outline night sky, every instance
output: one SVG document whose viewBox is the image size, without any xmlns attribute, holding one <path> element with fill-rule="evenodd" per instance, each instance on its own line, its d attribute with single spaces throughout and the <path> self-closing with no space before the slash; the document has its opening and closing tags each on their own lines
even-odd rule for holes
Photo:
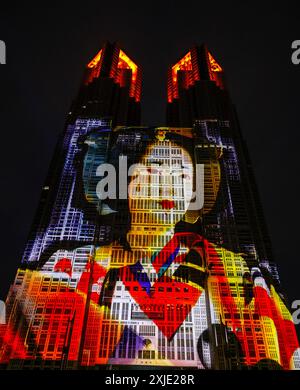
<svg viewBox="0 0 300 390">
<path fill-rule="evenodd" d="M 300 67 L 291 63 L 291 42 L 300 38 L 299 18 L 295 2 L 285 2 L 279 6 L 273 2 L 241 2 L 222 1 L 203 2 L 199 1 L 164 2 L 152 1 L 149 5 L 136 2 L 105 1 L 72 3 L 68 6 L 31 7 L 27 1 L 21 8 L 5 7 L 1 2 L 0 17 L 0 39 L 5 41 L 7 48 L 7 65 L 0 65 L 1 192 L 0 196 L 1 234 L 0 299 L 4 299 L 20 262 L 23 250 L 58 135 L 62 131 L 66 114 L 78 90 L 85 65 L 99 50 L 105 40 L 119 41 L 125 52 L 143 68 L 142 119 L 144 125 L 160 125 L 165 123 L 166 73 L 168 66 L 185 54 L 192 45 L 206 42 L 216 59 L 224 67 L 232 99 L 236 106 L 242 128 L 250 153 L 281 279 L 290 301 L 300 299 L 299 223 L 300 219 L 299 192 L 299 145 L 300 139 L 299 108 Z"/>
</svg>

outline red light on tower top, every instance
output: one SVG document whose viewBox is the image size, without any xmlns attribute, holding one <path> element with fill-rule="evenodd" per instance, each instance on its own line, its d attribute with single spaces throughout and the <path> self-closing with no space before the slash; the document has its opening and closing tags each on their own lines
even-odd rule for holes
<svg viewBox="0 0 300 390">
<path fill-rule="evenodd" d="M 195 82 L 195 78 L 193 77 L 192 54 L 190 50 L 186 55 L 179 60 L 173 67 L 172 65 L 171 74 L 171 83 L 169 79 L 168 88 L 168 101 L 171 102 L 174 98 L 178 98 L 178 91 L 179 81 L 178 83 L 179 71 L 181 75 L 181 81 L 180 86 L 186 89 Z M 198 79 L 197 76 L 196 74 L 196 79 Z"/>
<path fill-rule="evenodd" d="M 208 52 L 208 57 L 211 71 L 216 72 L 221 72 L 222 70 L 221 66 L 220 66 L 212 56 L 210 52 Z"/>
<path fill-rule="evenodd" d="M 133 98 L 136 102 L 140 102 L 141 92 L 141 71 L 139 66 L 122 50 L 116 45 L 112 45 L 106 44 L 86 66 L 87 72 L 85 80 L 86 85 L 90 84 L 94 80 L 101 76 L 112 78 L 114 82 L 120 85 L 120 87 L 129 87 L 129 96 Z"/>
<path fill-rule="evenodd" d="M 102 50 L 103 49 L 101 49 L 92 60 L 88 63 L 87 67 L 90 68 L 94 68 L 99 62 L 101 58 Z"/>
<path fill-rule="evenodd" d="M 177 81 L 177 73 L 179 70 L 183 70 L 188 71 L 192 70 L 191 56 L 191 52 L 188 52 L 183 58 L 172 67 L 172 78 L 174 83 L 178 82 Z"/>
<path fill-rule="evenodd" d="M 141 91 L 140 84 L 139 69 L 137 65 L 125 54 L 125 52 L 120 49 L 119 54 L 117 70 L 116 74 L 114 78 L 116 82 L 120 84 L 120 86 L 126 86 L 126 73 L 122 70 L 127 70 L 131 71 L 130 82 L 130 91 L 129 96 L 135 98 L 136 101 L 140 101 L 140 95 Z M 112 68 L 111 75 L 114 73 Z"/>
<path fill-rule="evenodd" d="M 187 89 L 195 84 L 196 81 L 203 80 L 209 80 L 213 81 L 222 89 L 224 89 L 223 74 L 223 70 L 208 50 L 205 45 L 193 48 L 186 54 L 174 65 L 168 70 L 168 102 L 171 103 L 175 99 L 179 98 L 179 89 Z"/>
</svg>

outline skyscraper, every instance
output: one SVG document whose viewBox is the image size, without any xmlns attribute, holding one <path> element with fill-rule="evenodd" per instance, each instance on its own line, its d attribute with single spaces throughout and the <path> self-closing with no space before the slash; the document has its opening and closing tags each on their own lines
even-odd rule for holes
<svg viewBox="0 0 300 390">
<path fill-rule="evenodd" d="M 175 64 L 168 70 L 167 93 L 168 102 L 167 105 L 167 125 L 172 126 L 184 126 L 189 127 L 193 126 L 195 119 L 211 119 L 228 120 L 231 105 L 228 93 L 223 69 L 217 62 L 207 48 L 205 44 L 199 47 L 194 47 Z"/>
<path fill-rule="evenodd" d="M 205 369 L 300 368 L 299 344 L 280 284 L 261 210 L 246 148 L 241 135 L 236 115 L 227 90 L 222 68 L 205 46 L 193 48 L 168 70 L 167 127 L 140 127 L 140 108 L 141 76 L 140 67 L 116 45 L 107 43 L 87 66 L 82 86 L 72 105 L 43 190 L 41 201 L 16 279 L 7 296 L 7 325 L 1 328 L 0 360 L 5 368 L 73 368 L 170 366 Z"/>
<path fill-rule="evenodd" d="M 269 270 L 273 279 L 279 283 L 279 279 L 276 265 L 273 261 L 272 249 L 263 214 L 255 182 L 251 163 L 246 145 L 242 136 L 236 111 L 227 89 L 225 77 L 223 69 L 209 51 L 205 44 L 199 47 L 194 47 L 168 70 L 168 81 L 167 126 L 181 126 L 194 127 L 204 139 L 216 141 L 218 137 L 222 145 L 229 143 L 232 148 L 231 156 L 224 163 L 224 173 L 230 169 L 230 180 L 226 180 L 230 188 L 230 203 L 234 211 L 234 219 L 222 223 L 226 229 L 218 228 L 222 243 L 236 252 L 242 252 L 249 253 L 248 246 L 255 248 L 260 263 Z M 217 237 L 213 237 L 213 232 L 209 229 L 209 238 L 218 243 Z M 220 191 L 218 201 L 224 205 L 224 200 Z M 205 222 L 205 216 L 202 221 L 204 228 L 213 221 Z M 218 225 L 216 213 L 213 222 Z M 236 176 L 239 180 L 231 180 Z"/>
<path fill-rule="evenodd" d="M 124 51 L 119 48 L 117 44 L 111 44 L 108 41 L 96 55 L 87 65 L 82 83 L 77 98 L 74 100 L 68 117 L 76 120 L 79 117 L 110 117 L 112 121 L 112 126 L 121 125 L 128 125 L 135 126 L 140 124 L 140 107 L 141 85 L 141 69 L 128 57 Z"/>
</svg>

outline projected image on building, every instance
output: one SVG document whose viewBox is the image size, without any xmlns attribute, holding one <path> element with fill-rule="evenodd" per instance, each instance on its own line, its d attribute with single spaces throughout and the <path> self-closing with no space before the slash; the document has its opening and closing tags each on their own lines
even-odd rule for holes
<svg viewBox="0 0 300 390">
<path fill-rule="evenodd" d="M 87 65 L 83 83 L 68 115 L 67 122 L 42 191 L 40 204 L 24 252 L 23 258 L 6 301 L 7 324 L 0 325 L 0 367 L 11 369 L 47 368 L 62 369 L 95 368 L 176 367 L 229 370 L 266 368 L 287 370 L 300 368 L 300 349 L 295 329 L 272 255 L 247 152 L 224 80 L 223 69 L 204 45 L 193 48 L 171 67 L 168 74 L 167 125 L 154 127 L 140 126 L 141 68 L 117 45 L 107 43 Z"/>
</svg>

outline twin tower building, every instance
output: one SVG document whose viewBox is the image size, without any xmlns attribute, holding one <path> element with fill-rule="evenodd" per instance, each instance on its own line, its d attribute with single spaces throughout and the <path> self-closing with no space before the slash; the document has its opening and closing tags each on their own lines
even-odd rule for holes
<svg viewBox="0 0 300 390">
<path fill-rule="evenodd" d="M 6 324 L 0 326 L 0 363 L 2 368 L 15 369 L 83 369 L 157 367 L 240 370 L 245 369 L 300 369 L 300 349 L 295 329 L 280 282 L 258 196 L 251 166 L 234 107 L 227 90 L 223 69 L 205 45 L 194 47 L 169 68 L 167 82 L 166 125 L 155 127 L 141 126 L 141 99 L 142 77 L 141 68 L 116 44 L 106 43 L 95 57 L 87 64 L 82 84 L 67 116 L 65 127 L 58 142 L 20 265 L 6 299 Z"/>
</svg>

